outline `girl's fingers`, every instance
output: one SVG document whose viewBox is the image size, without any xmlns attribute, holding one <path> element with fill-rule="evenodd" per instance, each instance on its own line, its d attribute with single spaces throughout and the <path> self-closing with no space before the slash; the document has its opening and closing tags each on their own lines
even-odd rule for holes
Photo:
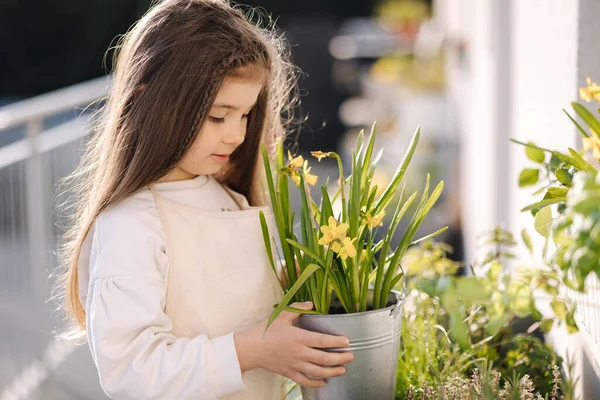
<svg viewBox="0 0 600 400">
<path fill-rule="evenodd" d="M 348 347 L 349 341 L 347 337 L 343 336 L 337 336 L 313 332 L 304 330 L 302 338 L 302 343 L 310 347 L 315 348 L 343 348 Z"/>
<path fill-rule="evenodd" d="M 311 388 L 320 388 L 324 386 L 325 382 L 320 379 L 311 379 L 306 376 L 300 372 L 294 371 L 289 374 L 288 377 L 298 384 L 304 387 Z"/>
<path fill-rule="evenodd" d="M 322 366 L 336 366 L 345 364 L 353 361 L 354 357 L 352 353 L 348 352 L 343 352 L 339 353 L 333 352 L 329 352 L 308 348 L 305 359 L 310 362 Z"/>
<path fill-rule="evenodd" d="M 342 375 L 346 372 L 345 368 L 341 366 L 331 367 L 325 367 L 308 362 L 300 364 L 299 370 L 308 377 L 313 378 L 319 378 L 319 379 L 336 377 Z"/>
<path fill-rule="evenodd" d="M 283 311 L 280 315 L 279 319 L 280 318 L 285 321 L 287 321 L 290 325 L 302 314 L 295 312 Z M 313 303 L 309 301 L 305 302 L 296 302 L 291 304 L 290 306 L 294 308 L 302 309 L 303 310 L 312 310 L 313 307 Z"/>
</svg>

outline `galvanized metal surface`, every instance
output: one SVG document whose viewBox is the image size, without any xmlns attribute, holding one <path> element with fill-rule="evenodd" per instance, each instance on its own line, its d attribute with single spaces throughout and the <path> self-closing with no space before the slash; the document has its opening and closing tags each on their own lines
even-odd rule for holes
<svg viewBox="0 0 600 400">
<path fill-rule="evenodd" d="M 321 315 L 302 315 L 296 321 L 295 325 L 304 329 L 327 334 L 347 336 L 350 340 L 349 348 L 331 349 L 330 351 L 342 352 L 351 351 L 354 356 L 354 361 L 346 366 L 346 372 L 343 376 L 327 379 L 325 387 L 320 389 L 302 388 L 302 393 L 304 400 L 360 400 L 373 399 L 382 400 L 395 399 L 396 377 L 401 334 L 401 312 L 404 301 L 404 295 L 395 291 L 390 294 L 388 302 L 393 304 L 383 309 L 351 314 Z M 368 297 L 372 297 L 371 290 Z"/>
</svg>

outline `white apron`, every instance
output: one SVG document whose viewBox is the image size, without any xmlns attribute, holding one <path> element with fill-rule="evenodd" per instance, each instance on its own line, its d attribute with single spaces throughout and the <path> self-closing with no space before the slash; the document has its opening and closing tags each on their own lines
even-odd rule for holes
<svg viewBox="0 0 600 400">
<path fill-rule="evenodd" d="M 245 197 L 223 186 L 240 207 L 241 211 L 205 211 L 173 201 L 161 195 L 150 184 L 150 189 L 156 202 L 166 239 L 169 262 L 165 312 L 173 323 L 172 333 L 178 337 L 192 338 L 200 334 L 207 334 L 209 338 L 219 337 L 228 333 L 242 331 L 268 318 L 282 297 L 281 288 L 268 260 L 260 225 L 259 214 L 261 210 L 265 213 L 271 235 L 275 234 L 272 209 L 265 207 L 250 207 Z M 283 377 L 263 369 L 256 369 L 242 373 L 246 389 L 222 398 L 229 400 L 278 400 L 282 398 Z"/>
</svg>

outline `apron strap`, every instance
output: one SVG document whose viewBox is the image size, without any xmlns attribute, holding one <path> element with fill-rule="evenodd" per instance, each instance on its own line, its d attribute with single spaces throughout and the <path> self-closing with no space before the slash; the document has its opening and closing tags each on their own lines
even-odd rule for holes
<svg viewBox="0 0 600 400">
<path fill-rule="evenodd" d="M 160 222 L 163 232 L 165 236 L 165 240 L 167 255 L 169 254 L 172 248 L 171 241 L 171 234 L 167 220 L 164 210 L 164 203 L 162 199 L 160 194 L 155 189 L 153 184 L 149 184 L 148 187 L 151 193 L 157 208 L 158 213 Z"/>
<path fill-rule="evenodd" d="M 245 196 L 242 195 L 236 192 L 232 189 L 226 184 L 222 183 L 211 175 L 208 175 L 208 180 L 212 179 L 224 189 L 234 201 L 240 210 L 245 210 L 251 207 L 250 206 Z"/>
</svg>

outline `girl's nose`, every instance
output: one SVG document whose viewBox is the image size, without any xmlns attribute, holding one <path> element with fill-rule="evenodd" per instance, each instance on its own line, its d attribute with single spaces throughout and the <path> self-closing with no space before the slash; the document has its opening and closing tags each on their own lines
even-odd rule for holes
<svg viewBox="0 0 600 400">
<path fill-rule="evenodd" d="M 227 134 L 224 139 L 224 142 L 228 144 L 232 144 L 237 145 L 241 144 L 244 140 L 246 132 L 246 130 L 245 126 L 242 127 L 232 128 L 228 130 Z"/>
</svg>

